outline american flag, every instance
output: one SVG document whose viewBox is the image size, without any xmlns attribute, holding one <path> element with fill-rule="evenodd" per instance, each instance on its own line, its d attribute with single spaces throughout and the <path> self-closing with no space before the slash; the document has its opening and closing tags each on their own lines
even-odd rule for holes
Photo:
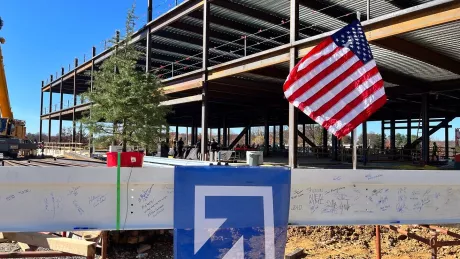
<svg viewBox="0 0 460 259">
<path fill-rule="evenodd" d="M 339 138 L 345 136 L 360 124 L 365 121 L 386 102 L 386 95 L 384 90 L 382 77 L 379 72 L 360 22 L 355 20 L 326 39 L 313 48 L 291 71 L 283 87 L 284 93 L 288 101 L 330 132 Z"/>
</svg>

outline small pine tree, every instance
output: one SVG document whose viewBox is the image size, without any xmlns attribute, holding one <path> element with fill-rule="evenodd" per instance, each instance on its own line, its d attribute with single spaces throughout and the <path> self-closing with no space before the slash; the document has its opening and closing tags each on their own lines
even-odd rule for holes
<svg viewBox="0 0 460 259">
<path fill-rule="evenodd" d="M 125 36 L 118 44 L 114 37 L 111 42 L 115 47 L 115 53 L 105 60 L 98 71 L 94 71 L 93 91 L 85 93 L 81 96 L 92 103 L 90 110 L 85 116 L 82 121 L 90 133 L 108 136 L 112 143 L 121 143 L 124 153 L 128 145 L 135 145 L 144 147 L 152 150 L 162 136 L 162 127 L 167 125 L 166 116 L 169 111 L 169 107 L 159 105 L 165 98 L 160 80 L 153 74 L 147 73 L 137 67 L 137 63 L 142 53 L 136 49 L 135 44 L 129 44 L 133 34 L 136 18 L 134 14 L 135 5 L 128 12 L 126 21 Z"/>
</svg>

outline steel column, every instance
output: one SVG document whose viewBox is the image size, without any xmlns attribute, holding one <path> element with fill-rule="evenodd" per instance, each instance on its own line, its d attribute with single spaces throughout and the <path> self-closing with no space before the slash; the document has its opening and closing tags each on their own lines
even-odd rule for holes
<svg viewBox="0 0 460 259">
<path fill-rule="evenodd" d="M 151 32 L 150 28 L 147 29 L 146 42 L 146 73 L 148 73 L 151 69 L 151 65 L 152 47 Z M 147 20 L 147 23 L 151 22 L 153 18 L 153 12 L 152 8 L 153 4 L 153 0 L 148 0 Z"/>
<path fill-rule="evenodd" d="M 222 121 L 223 131 L 223 138 L 222 145 L 226 147 L 228 146 L 228 132 L 227 128 L 226 117 L 224 117 Z"/>
<path fill-rule="evenodd" d="M 362 132 L 363 140 L 363 149 L 365 150 L 367 149 L 369 144 L 368 144 L 367 127 L 367 123 L 366 121 L 362 123 L 362 128 L 363 134 Z"/>
<path fill-rule="evenodd" d="M 49 105 L 48 128 L 48 142 L 51 142 L 51 127 L 52 121 L 51 121 L 52 103 L 52 89 L 53 75 L 50 75 L 50 96 Z"/>
<path fill-rule="evenodd" d="M 429 126 L 428 105 L 428 94 L 423 94 L 422 97 L 422 156 L 421 158 L 422 162 L 427 163 L 429 162 Z"/>
<path fill-rule="evenodd" d="M 332 135 L 332 159 L 334 160 L 338 160 L 338 140 L 336 136 L 334 135 Z"/>
<path fill-rule="evenodd" d="M 447 124 L 445 128 L 445 159 L 448 159 L 449 157 L 449 125 Z"/>
<path fill-rule="evenodd" d="M 251 130 L 251 126 L 249 126 L 248 131 L 249 140 L 248 138 L 248 144 L 251 145 L 251 138 L 252 134 Z"/>
<path fill-rule="evenodd" d="M 275 149 L 276 141 L 276 127 L 274 124 L 273 129 L 273 146 L 272 144 L 273 150 Z"/>
<path fill-rule="evenodd" d="M 186 145 L 189 145 L 189 128 L 187 125 L 186 130 L 186 140 L 185 138 L 186 142 L 185 141 Z"/>
<path fill-rule="evenodd" d="M 245 135 L 245 145 L 248 146 L 249 144 L 249 130 L 248 130 Z M 248 123 L 247 127 L 249 128 L 250 126 Z"/>
<path fill-rule="evenodd" d="M 353 148 L 354 144 L 354 138 L 357 136 L 354 135 L 354 131 L 351 131 L 350 147 Z"/>
<path fill-rule="evenodd" d="M 43 115 L 43 90 L 42 90 L 44 86 L 44 81 L 42 81 L 41 86 L 42 86 L 41 89 L 41 96 L 40 111 L 40 115 Z M 42 118 L 40 118 L 39 133 L 39 139 L 40 143 L 42 141 L 43 129 L 43 122 Z"/>
<path fill-rule="evenodd" d="M 268 112 L 265 116 L 264 125 L 264 156 L 268 156 L 269 152 L 269 129 L 268 116 Z"/>
<path fill-rule="evenodd" d="M 147 22 L 148 22 L 152 21 L 153 17 L 153 0 L 148 0 L 148 4 L 147 17 Z"/>
<path fill-rule="evenodd" d="M 297 146 L 298 142 L 297 131 L 297 111 L 294 105 L 290 103 L 289 106 L 289 165 L 292 169 L 297 167 Z M 290 0 L 290 43 L 292 44 L 297 41 L 298 37 L 299 21 L 299 5 L 298 0 Z M 289 52 L 290 54 L 289 60 L 290 70 L 292 70 L 295 66 L 298 53 L 297 52 L 297 48 L 291 47 Z"/>
<path fill-rule="evenodd" d="M 284 149 L 284 135 L 283 137 L 284 133 L 283 135 L 284 132 L 283 125 L 279 125 L 279 141 L 280 149 Z"/>
<path fill-rule="evenodd" d="M 73 125 L 72 138 L 72 143 L 75 143 L 76 141 L 76 130 L 75 111 L 75 107 L 77 103 L 76 96 L 76 84 L 77 72 L 78 62 L 78 58 L 75 58 L 74 65 L 75 65 L 74 72 L 73 92 L 73 116 L 72 121 Z"/>
<path fill-rule="evenodd" d="M 390 124 L 390 149 L 392 150 L 396 149 L 396 144 L 395 127 L 396 127 L 395 123 L 395 119 L 391 119 Z"/>
<path fill-rule="evenodd" d="M 93 46 L 92 49 L 92 55 L 91 66 L 90 85 L 90 92 L 94 91 L 93 90 L 94 69 L 95 63 L 96 49 L 97 48 Z M 94 145 L 93 136 L 92 132 L 89 132 L 89 136 L 88 141 L 89 141 L 88 146 L 89 144 L 90 156 L 94 151 Z M 89 116 L 91 117 L 91 106 Z"/>
<path fill-rule="evenodd" d="M 220 144 L 221 144 L 221 130 L 220 125 L 217 129 L 217 143 Z"/>
<path fill-rule="evenodd" d="M 64 69 L 62 66 L 61 71 L 60 89 L 60 105 L 59 122 L 59 133 L 58 142 L 60 143 L 62 140 L 62 118 L 63 100 L 63 94 L 62 90 L 63 86 L 63 81 Z"/>
<path fill-rule="evenodd" d="M 301 125 L 303 126 L 303 130 L 302 132 L 305 136 L 306 134 L 306 125 L 305 124 Z M 302 147 L 303 145 L 303 152 L 305 152 L 306 142 L 305 140 L 302 141 L 303 143 Z"/>
<path fill-rule="evenodd" d="M 411 139 L 412 133 L 411 133 L 412 131 L 412 127 L 411 129 L 412 123 L 412 122 L 410 118 L 407 121 L 407 146 L 410 146 L 412 141 Z"/>
<path fill-rule="evenodd" d="M 175 137 L 176 143 L 179 139 L 179 127 L 180 126 L 176 125 L 175 129 L 175 133 L 176 135 Z"/>
<path fill-rule="evenodd" d="M 327 150 L 328 138 L 328 133 L 327 129 L 323 128 L 322 135 L 322 141 L 323 147 L 326 151 Z"/>
<path fill-rule="evenodd" d="M 204 0 L 203 7 L 203 43 L 202 66 L 203 70 L 202 81 L 202 93 L 203 97 L 202 102 L 202 114 L 201 123 L 202 133 L 201 146 L 202 160 L 206 160 L 206 157 L 208 145 L 208 136 L 207 132 L 208 122 L 208 106 L 208 67 L 209 59 L 208 61 L 209 51 L 209 28 L 210 4 L 210 0 Z"/>
<path fill-rule="evenodd" d="M 381 148 L 382 150 L 385 149 L 385 122 L 383 119 L 381 122 Z"/>
<path fill-rule="evenodd" d="M 364 165 L 368 164 L 367 163 L 368 155 L 368 150 L 369 146 L 367 132 L 367 123 L 365 120 L 362 125 L 362 130 L 363 142 L 363 153 L 364 157 L 363 162 L 364 160 Z"/>
</svg>

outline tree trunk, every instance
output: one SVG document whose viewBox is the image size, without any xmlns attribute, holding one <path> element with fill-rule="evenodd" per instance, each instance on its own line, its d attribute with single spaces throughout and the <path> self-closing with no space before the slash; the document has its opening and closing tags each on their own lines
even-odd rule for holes
<svg viewBox="0 0 460 259">
<path fill-rule="evenodd" d="M 122 152 L 126 152 L 127 150 L 127 142 L 126 129 L 125 125 L 126 121 L 127 120 L 123 119 L 123 123 L 122 136 Z"/>
<path fill-rule="evenodd" d="M 114 121 L 113 126 L 113 135 L 112 142 L 112 146 L 115 146 L 116 142 L 115 144 L 115 139 L 116 133 L 115 135 L 116 131 L 116 124 Z"/>
</svg>

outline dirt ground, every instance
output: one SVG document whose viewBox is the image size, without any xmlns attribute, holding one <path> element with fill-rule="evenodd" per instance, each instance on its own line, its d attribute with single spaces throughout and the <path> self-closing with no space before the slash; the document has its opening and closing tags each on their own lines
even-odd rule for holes
<svg viewBox="0 0 460 259">
<path fill-rule="evenodd" d="M 376 246 L 375 241 L 375 226 L 346 226 L 342 227 L 293 227 L 288 230 L 288 241 L 286 247 L 286 255 L 298 248 L 304 249 L 307 258 L 323 259 L 362 258 L 376 258 L 375 251 Z M 382 258 L 415 259 L 420 259 L 431 258 L 431 251 L 429 246 L 413 239 L 409 239 L 405 236 L 382 227 L 381 230 L 381 242 Z M 438 250 L 438 258 L 445 258 L 447 259 L 460 258 L 460 245 L 453 247 L 443 247 Z M 430 232 L 426 229 L 421 227 L 413 228 L 411 232 L 424 237 L 430 237 Z M 439 234 L 437 240 L 456 240 L 445 235 Z M 453 232 L 460 233 L 460 229 L 448 228 Z"/>
<path fill-rule="evenodd" d="M 375 226 L 343 226 L 341 227 L 290 227 L 288 231 L 288 241 L 286 245 L 286 254 L 287 254 L 299 248 L 303 249 L 306 255 L 302 258 L 329 259 L 347 259 L 376 258 L 375 251 Z M 382 258 L 413 259 L 427 259 L 431 258 L 431 251 L 429 246 L 413 239 L 410 239 L 394 231 L 390 231 L 385 228 L 381 228 L 381 240 Z M 109 249 L 109 259 L 129 259 L 133 258 L 156 259 L 173 259 L 173 239 L 171 235 L 156 236 L 155 238 L 146 243 L 153 245 L 151 249 L 139 257 L 136 251 L 137 245 L 112 245 Z M 460 258 L 460 246 L 440 248 L 438 252 L 438 258 L 449 259 Z M 19 245 L 9 242 L 0 244 L 0 252 L 8 252 L 19 251 Z M 430 237 L 429 230 L 421 227 L 416 228 L 412 228 L 411 232 L 424 237 Z M 455 240 L 440 233 L 437 240 Z M 460 234 L 460 229 L 453 228 L 449 228 L 450 231 Z M 82 257 L 67 257 L 75 259 Z"/>
</svg>

